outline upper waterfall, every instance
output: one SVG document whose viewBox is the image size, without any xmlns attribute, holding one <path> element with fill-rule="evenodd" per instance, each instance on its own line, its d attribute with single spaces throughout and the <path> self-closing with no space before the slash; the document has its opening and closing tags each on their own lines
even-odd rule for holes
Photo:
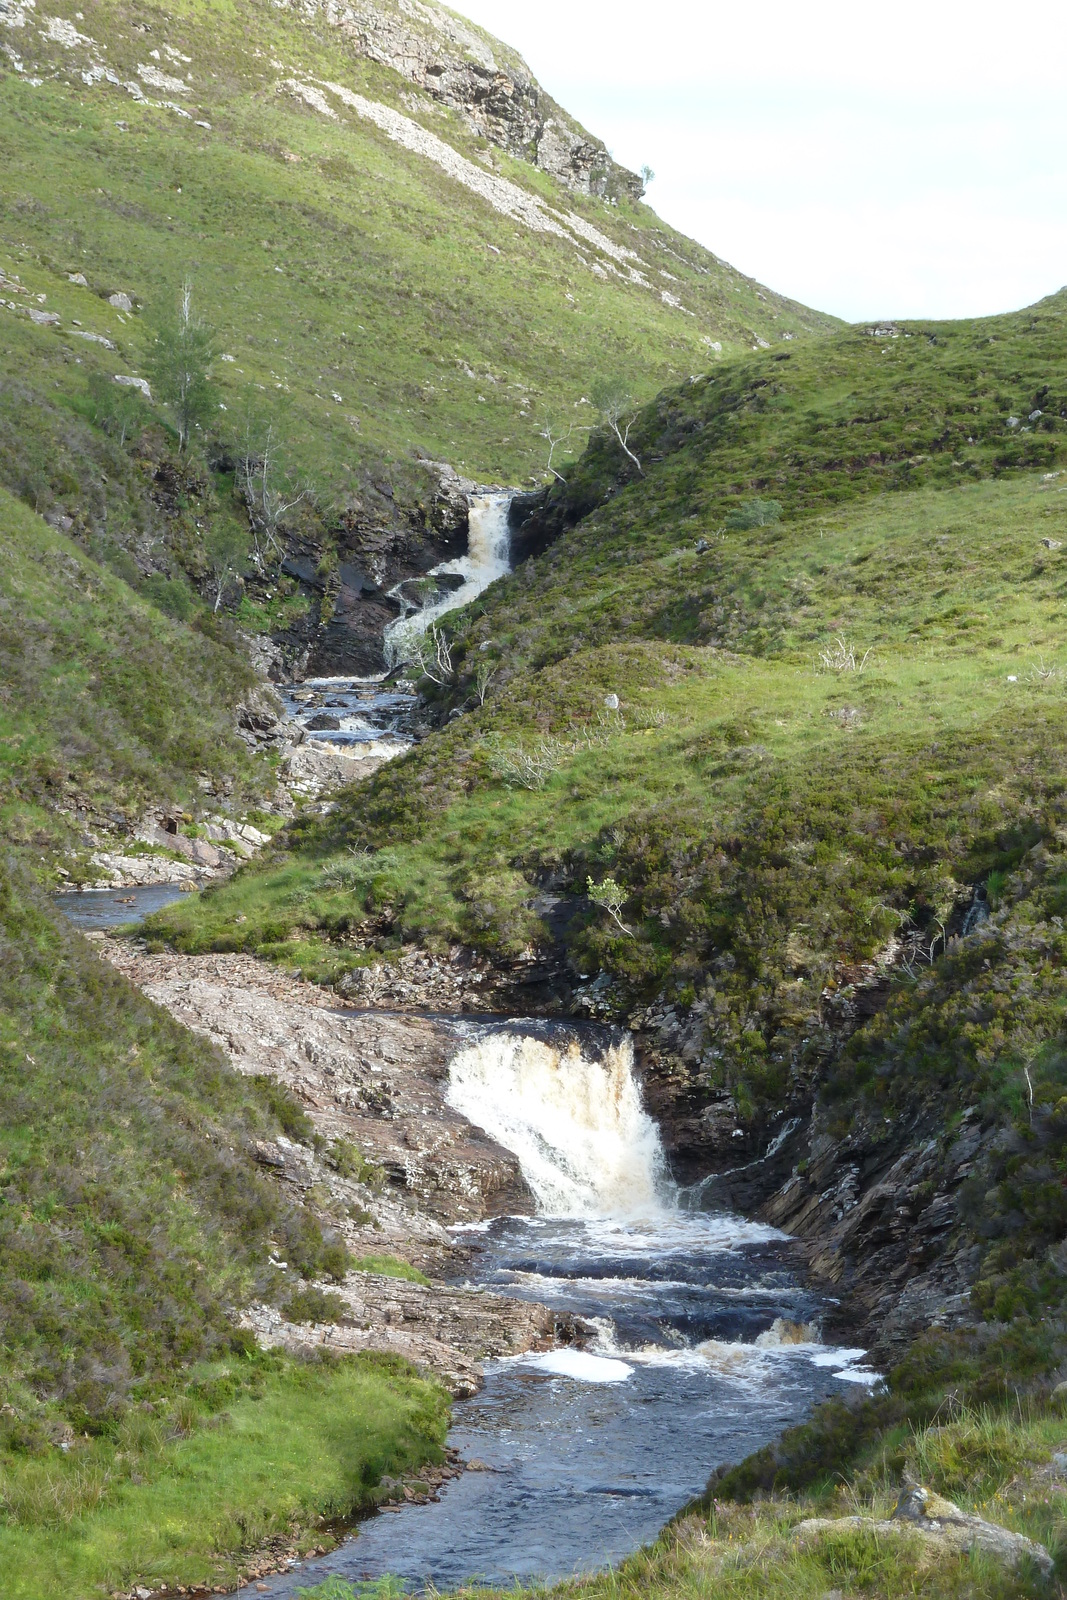
<svg viewBox="0 0 1067 1600">
<path fill-rule="evenodd" d="M 426 576 L 460 575 L 464 583 L 432 604 L 409 612 L 388 625 L 384 633 L 385 659 L 390 667 L 413 658 L 417 638 L 444 614 L 468 604 L 491 583 L 510 571 L 510 538 L 508 515 L 512 497 L 511 493 L 490 493 L 473 497 L 469 512 L 468 552 L 465 556 L 437 564 Z"/>
<path fill-rule="evenodd" d="M 457 1053 L 450 1064 L 448 1103 L 517 1156 L 542 1216 L 625 1217 L 660 1210 L 669 1191 L 666 1163 L 656 1126 L 643 1109 L 633 1071 L 633 1046 L 628 1036 L 595 1053 L 571 1034 L 559 1045 L 536 1035 L 496 1028 Z"/>
</svg>

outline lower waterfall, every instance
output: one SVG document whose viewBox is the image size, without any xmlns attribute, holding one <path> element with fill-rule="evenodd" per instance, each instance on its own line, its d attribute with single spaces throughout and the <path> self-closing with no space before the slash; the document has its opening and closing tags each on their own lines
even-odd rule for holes
<svg viewBox="0 0 1067 1600">
<path fill-rule="evenodd" d="M 805 1417 L 816 1403 L 878 1381 L 863 1363 L 864 1351 L 820 1343 L 824 1297 L 807 1282 L 804 1259 L 791 1240 L 770 1226 L 729 1213 L 688 1208 L 670 1179 L 658 1129 L 642 1107 L 631 1038 L 625 1031 L 539 1019 L 477 1021 L 456 1017 L 457 1048 L 449 1064 L 447 1098 L 452 1107 L 517 1156 L 537 1205 L 534 1216 L 498 1216 L 451 1230 L 461 1250 L 454 1287 L 534 1301 L 581 1331 L 577 1341 L 510 1351 L 486 1362 L 484 1389 L 456 1406 L 449 1442 L 472 1466 L 442 1492 L 440 1500 L 369 1520 L 341 1549 L 263 1585 L 272 1600 L 296 1600 L 310 1585 L 336 1576 L 358 1585 L 391 1577 L 407 1594 L 425 1596 L 477 1584 L 511 1592 L 597 1571 L 655 1539 L 668 1519 L 703 1490 L 713 1466 L 741 1459 Z"/>
<path fill-rule="evenodd" d="M 629 1037 L 609 1044 L 598 1054 L 571 1034 L 559 1043 L 530 1034 L 495 1029 L 460 1051 L 450 1063 L 448 1103 L 518 1157 L 542 1217 L 624 1217 L 659 1211 L 671 1195 L 666 1163 L 657 1128 L 643 1108 L 633 1072 L 633 1046 Z"/>
</svg>

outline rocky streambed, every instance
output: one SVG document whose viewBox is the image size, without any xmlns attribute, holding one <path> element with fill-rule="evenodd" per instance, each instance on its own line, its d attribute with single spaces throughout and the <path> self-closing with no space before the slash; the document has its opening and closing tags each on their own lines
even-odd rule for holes
<svg viewBox="0 0 1067 1600">
<path fill-rule="evenodd" d="M 828 1394 L 860 1394 L 875 1379 L 860 1350 L 823 1343 L 820 1327 L 830 1308 L 789 1235 L 719 1209 L 704 1212 L 672 1180 L 659 1132 L 642 1105 L 630 1037 L 624 1030 L 586 1023 L 456 1012 L 439 1014 L 358 1006 L 245 955 L 150 954 L 134 941 L 105 936 L 100 950 L 151 998 L 220 1047 L 239 1071 L 272 1076 L 300 1101 L 316 1131 L 314 1144 L 283 1138 L 256 1147 L 265 1174 L 299 1190 L 369 1270 L 351 1271 L 336 1291 L 344 1309 L 328 1324 L 289 1323 L 273 1305 L 249 1306 L 242 1319 L 264 1345 L 394 1351 L 440 1377 L 457 1400 L 451 1446 L 473 1469 L 435 1482 L 431 1493 L 405 1497 L 400 1515 L 375 1515 L 333 1552 L 261 1582 L 280 1596 L 337 1571 L 354 1580 L 395 1573 L 414 1586 L 559 1577 L 617 1559 L 646 1540 L 705 1483 L 709 1469 L 767 1442 Z M 396 1277 L 388 1257 L 417 1269 L 429 1282 Z"/>
</svg>

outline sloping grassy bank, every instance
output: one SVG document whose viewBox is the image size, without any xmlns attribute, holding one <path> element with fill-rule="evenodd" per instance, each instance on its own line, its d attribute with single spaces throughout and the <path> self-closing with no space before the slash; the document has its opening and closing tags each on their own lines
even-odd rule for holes
<svg viewBox="0 0 1067 1600">
<path fill-rule="evenodd" d="M 375 1505 L 382 1475 L 417 1480 L 420 1466 L 441 1459 L 448 1413 L 447 1397 L 438 1386 L 420 1379 L 403 1362 L 366 1356 L 302 1366 L 248 1355 L 195 1373 L 224 1400 L 212 1413 L 184 1426 L 164 1413 L 139 1410 L 112 1437 L 74 1441 L 65 1454 L 7 1459 L 0 1470 L 0 1567 L 10 1600 L 94 1600 L 135 1586 L 232 1587 L 271 1554 L 305 1551 L 316 1546 L 323 1526 Z M 244 1359 L 253 1374 L 234 1372 Z"/>
<path fill-rule="evenodd" d="M 199 778 L 247 803 L 273 788 L 269 764 L 249 752 L 236 733 L 236 707 L 255 690 L 256 678 L 229 625 L 203 612 L 194 627 L 182 627 L 6 492 L 0 491 L 0 836 L 35 859 L 47 859 L 54 848 L 78 849 L 86 822 L 121 828 L 135 823 L 150 803 L 192 805 L 200 798 Z"/>
<path fill-rule="evenodd" d="M 55 923 L 17 872 L 0 879 L 0 1486 L 0 1560 L 4 1594 L 30 1599 L 108 1594 L 139 1579 L 204 1582 L 215 1571 L 229 1575 L 256 1544 L 367 1503 L 382 1472 L 413 1467 L 439 1450 L 448 1401 L 401 1363 L 369 1361 L 304 1365 L 261 1352 L 234 1320 L 241 1304 L 286 1297 L 293 1274 L 342 1277 L 349 1266 L 343 1244 L 257 1170 L 251 1146 L 259 1138 L 312 1136 L 305 1115 L 275 1085 L 239 1076 L 204 1042 L 181 1028 L 96 957 L 84 940 Z"/>
<path fill-rule="evenodd" d="M 639 1028 L 673 1075 L 733 1119 L 753 1150 L 789 1110 L 808 1128 L 789 1191 L 821 1221 L 811 1224 L 844 1291 L 887 1291 L 888 1316 L 912 1279 L 932 1286 L 930 1306 L 897 1324 L 888 1394 L 853 1407 L 835 1406 L 722 1479 L 679 1541 L 565 1593 L 983 1595 L 1041 1593 L 1037 1578 L 849 1532 L 798 1555 L 785 1526 L 816 1511 L 884 1505 L 906 1466 L 946 1493 L 1060 1545 L 1062 1473 L 1048 1457 L 1065 1439 L 1053 1385 L 1067 1374 L 1067 1051 L 1064 910 L 1067 875 L 1067 688 L 1062 296 L 1020 316 L 877 339 L 855 331 L 777 362 L 762 356 L 662 397 L 640 421 L 643 481 L 601 437 L 570 477 L 569 492 L 599 506 L 458 620 L 444 702 L 465 712 L 322 819 L 300 823 L 221 891 L 160 915 L 152 931 L 188 949 L 252 949 L 324 979 L 409 943 L 470 942 L 506 963 L 549 943 L 544 897 L 570 967 L 573 999 Z M 881 1177 L 922 1151 L 922 1172 L 877 1196 Z M 751 1513 L 728 1508 L 755 1495 L 774 1499 Z"/>
</svg>

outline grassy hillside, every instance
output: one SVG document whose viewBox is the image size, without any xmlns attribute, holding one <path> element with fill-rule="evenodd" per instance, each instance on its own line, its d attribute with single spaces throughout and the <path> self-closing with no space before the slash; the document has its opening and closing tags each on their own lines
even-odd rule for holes
<svg viewBox="0 0 1067 1600">
<path fill-rule="evenodd" d="M 236 707 L 255 685 L 254 675 L 231 629 L 201 608 L 190 627 L 174 621 L 6 492 L 0 492 L 0 834 L 35 860 L 51 860 L 53 850 L 79 850 L 86 825 L 120 830 L 137 821 L 148 803 L 192 804 L 199 795 L 198 776 L 246 801 L 271 787 L 270 768 L 252 756 L 235 732 Z"/>
<path fill-rule="evenodd" d="M 97 959 L 83 939 L 54 923 L 20 876 L 0 878 L 0 1189 L 0 1556 L 5 1594 L 28 1600 L 109 1594 L 136 1581 L 220 1581 L 264 1538 L 307 1532 L 317 1518 L 366 1503 L 383 1471 L 414 1466 L 439 1449 L 444 1398 L 398 1363 L 355 1362 L 305 1366 L 258 1352 L 251 1337 L 234 1327 L 233 1310 L 253 1298 L 274 1301 L 289 1292 L 278 1259 L 310 1275 L 345 1273 L 344 1248 L 257 1170 L 250 1149 L 255 1138 L 310 1137 L 305 1117 L 276 1090 L 241 1076 Z"/>
<path fill-rule="evenodd" d="M 1029 818 L 1058 793 L 1062 678 L 1060 545 L 1066 542 L 1058 401 L 1022 431 L 1008 424 L 1040 390 L 1063 392 L 1062 301 L 1011 319 L 908 333 L 886 347 L 855 331 L 792 353 L 788 364 L 762 356 L 665 395 L 641 416 L 636 447 L 647 463 L 644 479 L 600 436 L 560 492 L 605 501 L 541 556 L 492 589 L 456 627 L 449 703 L 468 706 L 466 715 L 359 791 L 330 819 L 289 836 L 287 862 L 255 869 L 200 907 L 168 914 L 171 929 L 188 920 L 192 939 L 226 940 L 313 960 L 317 931 L 326 965 L 356 958 L 329 938 L 388 906 L 391 937 L 469 940 L 511 953 L 544 934 L 528 901 L 547 879 L 583 905 L 569 927 L 577 967 L 606 966 L 641 996 L 670 976 L 683 987 L 699 985 L 716 953 L 749 951 L 750 975 L 727 978 L 741 1016 L 764 1013 L 763 1045 L 776 1038 L 780 1011 L 803 1033 L 809 1015 L 792 973 L 812 1005 L 833 970 L 869 959 L 902 924 L 920 932 L 1035 841 Z M 984 385 L 991 397 L 965 457 L 932 445 Z M 583 899 L 588 878 L 612 873 L 626 890 L 627 935 Z M 351 842 L 389 851 L 337 877 L 332 859 Z M 845 459 L 837 436 L 858 416 L 865 437 Z M 470 695 L 480 662 L 492 669 L 484 707 Z M 743 508 L 778 494 L 763 528 Z M 784 950 L 805 922 L 803 959 Z M 926 447 L 901 461 L 901 436 Z M 748 1081 L 731 1050 L 733 1078 Z"/>
<path fill-rule="evenodd" d="M 595 440 L 545 514 L 559 539 L 456 621 L 445 703 L 465 712 L 323 819 L 291 829 L 275 852 L 220 891 L 162 915 L 155 930 L 187 948 L 250 948 L 326 977 L 409 940 L 439 949 L 462 939 L 507 960 L 550 942 L 539 896 L 552 895 L 577 1003 L 639 1026 L 693 1088 L 727 1106 L 753 1141 L 786 1110 L 813 1111 L 794 1198 L 797 1214 L 854 1170 L 877 1175 L 919 1144 L 927 1166 L 828 1261 L 846 1286 L 898 1272 L 947 1274 L 963 1290 L 960 1314 L 919 1338 L 873 1410 L 833 1413 L 723 1482 L 720 1498 L 801 1490 L 822 1506 L 841 1475 L 869 1502 L 899 1468 L 909 1432 L 992 1405 L 1008 1435 L 1028 1422 L 1002 1413 L 1013 1386 L 1027 1390 L 1040 1417 L 1067 1355 L 1064 1182 L 1067 1178 L 1063 897 L 1067 874 L 1067 663 L 1063 643 L 1067 539 L 1062 296 L 1011 319 L 899 331 L 895 341 L 855 330 L 799 351 L 740 362 L 661 397 L 634 429 L 644 477 L 604 437 Z M 653 1573 L 664 1594 L 698 1592 L 725 1555 L 705 1523 L 706 1554 L 664 1553 Z M 868 1578 L 873 1593 L 963 1594 L 980 1576 L 966 1565 L 949 1578 L 891 1564 Z M 755 1528 L 760 1594 L 795 1570 L 811 1589 L 820 1572 L 758 1556 L 781 1529 Z M 981 1137 L 962 1178 L 955 1143 L 965 1125 Z M 862 1584 L 860 1555 L 841 1554 L 840 1576 Z M 747 1594 L 746 1579 L 722 1577 L 721 1593 Z M 965 1473 L 957 1495 L 987 1493 Z M 874 1016 L 854 1005 L 867 985 Z"/>
<path fill-rule="evenodd" d="M 131 573 L 168 569 L 203 579 L 212 537 L 248 525 L 233 485 L 234 458 L 273 446 L 283 476 L 315 493 L 290 520 L 326 534 L 349 517 L 388 525 L 396 503 L 425 502 L 429 481 L 412 457 L 433 456 L 483 480 L 518 481 L 544 468 L 548 424 L 580 446 L 596 379 L 634 373 L 645 396 L 731 352 L 832 327 L 832 322 L 763 289 L 666 227 L 642 203 L 583 195 L 473 133 L 466 120 L 367 55 L 319 14 L 236 3 L 170 11 L 105 3 L 47 20 L 16 4 L 1 23 L 0 112 L 5 154 L 0 186 L 0 315 L 6 331 L 0 363 L 0 481 L 35 508 L 73 517 L 75 535 Z M 173 420 L 158 403 L 133 418 L 125 436 L 90 382 L 145 374 L 156 327 L 173 309 L 183 279 L 217 335 L 217 419 L 195 437 L 215 472 L 175 464 L 159 426 Z M 108 304 L 115 290 L 128 295 L 132 313 Z"/>
</svg>

